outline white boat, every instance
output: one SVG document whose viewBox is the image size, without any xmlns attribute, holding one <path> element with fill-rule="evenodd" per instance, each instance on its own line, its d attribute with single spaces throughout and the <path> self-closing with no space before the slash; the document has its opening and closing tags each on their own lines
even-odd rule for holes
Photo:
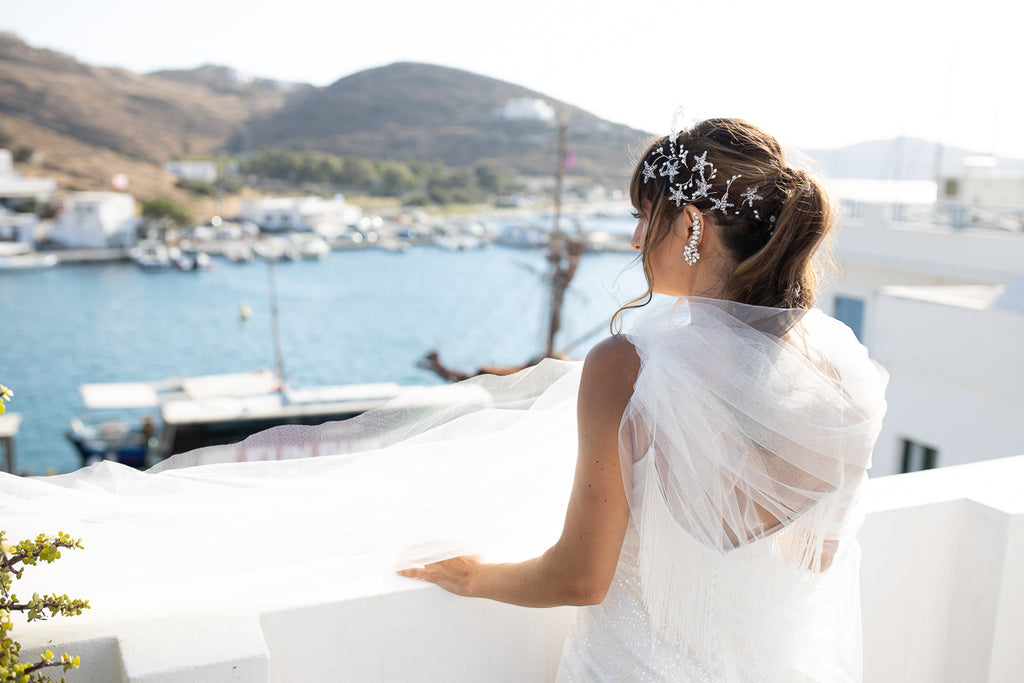
<svg viewBox="0 0 1024 683">
<path fill-rule="evenodd" d="M 86 384 L 78 387 L 87 413 L 84 417 L 73 419 L 67 436 L 81 456 L 84 466 L 103 459 L 112 459 L 134 467 L 147 467 L 175 454 L 207 446 L 236 443 L 255 433 L 282 424 L 311 425 L 346 419 L 397 400 L 402 411 L 440 404 L 467 404 L 485 402 L 488 395 L 473 387 L 431 387 L 403 386 L 393 383 L 373 383 L 294 389 L 283 384 L 274 372 L 262 370 L 252 372 L 180 378 L 153 382 Z"/>
<path fill-rule="evenodd" d="M 262 239 L 254 244 L 252 248 L 253 252 L 258 256 L 269 261 L 298 261 L 301 257 L 301 253 L 298 247 L 289 240 L 281 237 L 270 237 Z"/>
<path fill-rule="evenodd" d="M 11 270 L 11 271 L 52 267 L 59 262 L 59 255 L 51 253 L 41 253 L 33 251 L 28 244 L 20 243 L 2 243 L 0 247 L 0 271 Z"/>
<path fill-rule="evenodd" d="M 241 242 L 233 242 L 227 244 L 224 248 L 223 253 L 224 257 L 229 261 L 233 263 L 246 263 L 252 261 L 253 257 L 253 249 L 248 245 Z"/>
<path fill-rule="evenodd" d="M 130 249 L 129 254 L 133 262 L 144 270 L 153 271 L 168 269 L 174 265 L 175 261 L 174 256 L 171 252 L 162 242 L 155 240 L 143 240 Z"/>
<path fill-rule="evenodd" d="M 313 236 L 298 240 L 298 245 L 302 258 L 309 260 L 322 260 L 327 257 L 331 250 L 330 246 L 324 238 L 317 236 Z"/>
</svg>

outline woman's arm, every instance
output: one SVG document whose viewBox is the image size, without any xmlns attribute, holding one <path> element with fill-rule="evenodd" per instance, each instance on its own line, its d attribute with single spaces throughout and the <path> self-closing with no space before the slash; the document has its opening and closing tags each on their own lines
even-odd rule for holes
<svg viewBox="0 0 1024 683">
<path fill-rule="evenodd" d="M 620 335 L 602 341 L 587 356 L 581 376 L 578 403 L 579 447 L 574 482 L 560 539 L 541 556 L 519 563 L 487 564 L 472 556 L 463 556 L 399 572 L 405 576 L 431 581 L 456 594 L 490 599 L 530 607 L 595 604 L 603 600 L 613 578 L 629 516 L 628 502 L 624 490 L 618 447 L 618 432 L 623 413 L 632 393 L 640 363 L 633 345 Z"/>
</svg>

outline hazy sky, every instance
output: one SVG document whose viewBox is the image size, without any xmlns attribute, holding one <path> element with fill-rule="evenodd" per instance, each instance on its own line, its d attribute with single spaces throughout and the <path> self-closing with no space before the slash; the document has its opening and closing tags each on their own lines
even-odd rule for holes
<svg viewBox="0 0 1024 683">
<path fill-rule="evenodd" d="M 1024 158 L 1024 90 L 1021 86 L 1023 3 L 1004 0 L 945 1 L 869 0 L 684 1 L 658 0 L 511 0 L 497 4 L 482 0 L 367 0 L 360 2 L 306 0 L 272 3 L 208 0 L 143 1 L 105 0 L 3 0 L 0 29 L 14 32 L 31 45 L 59 50 L 95 65 L 125 67 L 138 72 L 215 63 L 257 76 L 325 85 L 354 72 L 399 61 L 419 61 L 455 67 L 522 85 L 614 121 L 652 132 L 667 132 L 676 105 L 692 118 L 720 115 L 743 117 L 767 129 L 785 144 L 800 147 L 833 147 L 857 141 L 911 135 L 984 152 Z"/>
</svg>

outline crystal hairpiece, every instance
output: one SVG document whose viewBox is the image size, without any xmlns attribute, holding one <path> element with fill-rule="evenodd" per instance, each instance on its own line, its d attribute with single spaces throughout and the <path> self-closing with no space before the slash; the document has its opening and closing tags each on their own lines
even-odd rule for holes
<svg viewBox="0 0 1024 683">
<path fill-rule="evenodd" d="M 709 199 L 712 203 L 711 209 L 727 214 L 731 208 L 736 208 L 734 214 L 739 215 L 744 206 L 748 207 L 756 220 L 760 221 L 761 217 L 755 203 L 765 200 L 752 186 L 738 197 L 739 205 L 730 201 L 729 193 L 734 182 L 742 176 L 738 174 L 733 176 L 726 182 L 724 190 L 719 196 L 711 182 L 718 175 L 715 165 L 707 159 L 708 154 L 706 150 L 700 155 L 692 154 L 681 145 L 676 145 L 677 132 L 668 137 L 667 148 L 663 143 L 643 164 L 643 182 L 659 177 L 667 177 L 670 183 L 668 200 L 674 202 L 677 207 L 703 199 Z M 774 232 L 775 216 L 770 217 L 770 233 Z"/>
</svg>

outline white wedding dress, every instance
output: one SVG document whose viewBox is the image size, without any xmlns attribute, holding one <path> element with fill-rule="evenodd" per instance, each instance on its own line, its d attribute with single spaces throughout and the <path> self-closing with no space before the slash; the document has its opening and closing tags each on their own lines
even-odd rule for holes
<svg viewBox="0 0 1024 683">
<path fill-rule="evenodd" d="M 620 429 L 620 448 L 632 516 L 611 590 L 602 604 L 578 610 L 564 649 L 559 681 L 698 681 L 733 682 L 860 681 L 861 675 L 858 526 L 857 501 L 884 412 L 885 375 L 845 326 L 819 312 L 780 311 L 701 299 L 657 302 L 642 314 L 631 337 L 641 359 L 641 369 Z"/>
<path fill-rule="evenodd" d="M 603 604 L 577 610 L 558 673 L 566 681 L 859 681 L 856 502 L 884 408 L 884 377 L 846 327 L 817 312 L 790 312 L 693 299 L 652 303 L 639 317 L 631 337 L 642 358 L 641 371 L 620 429 L 632 518 L 612 587 Z M 83 538 L 86 550 L 69 553 L 49 570 L 61 592 L 89 598 L 93 608 L 80 619 L 132 620 L 137 615 L 247 614 L 409 588 L 393 570 L 472 551 L 494 560 L 526 559 L 558 539 L 576 459 L 575 411 L 581 364 L 549 360 L 510 377 L 483 377 L 441 389 L 440 409 L 396 405 L 336 424 L 276 427 L 238 444 L 179 455 L 145 473 L 108 462 L 55 478 L 22 478 L 0 473 L 0 518 L 10 540 L 61 530 Z M 38 571 L 40 587 L 48 591 L 49 575 Z"/>
</svg>

